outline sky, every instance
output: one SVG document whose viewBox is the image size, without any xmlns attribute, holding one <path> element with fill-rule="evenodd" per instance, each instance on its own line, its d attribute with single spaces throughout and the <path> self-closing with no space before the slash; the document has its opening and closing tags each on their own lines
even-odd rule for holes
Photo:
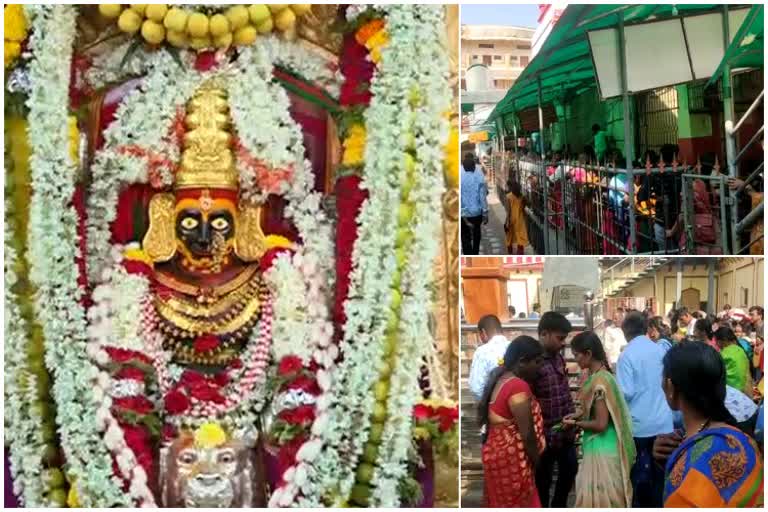
<svg viewBox="0 0 768 512">
<path fill-rule="evenodd" d="M 535 28 L 539 22 L 537 22 L 539 11 L 538 4 L 516 5 L 491 5 L 461 4 L 461 24 L 479 24 L 506 25 Z"/>
</svg>

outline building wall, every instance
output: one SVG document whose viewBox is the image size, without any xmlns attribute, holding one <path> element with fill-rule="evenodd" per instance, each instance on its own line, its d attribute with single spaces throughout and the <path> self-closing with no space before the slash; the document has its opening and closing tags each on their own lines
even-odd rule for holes
<svg viewBox="0 0 768 512">
<path fill-rule="evenodd" d="M 474 64 L 483 64 L 488 65 L 491 85 L 495 89 L 509 89 L 531 59 L 531 40 L 533 33 L 533 29 L 524 28 L 482 25 L 462 25 L 461 52 L 461 61 L 462 73 Z"/>
<path fill-rule="evenodd" d="M 721 311 L 725 304 L 746 309 L 753 305 L 764 305 L 764 291 L 763 287 L 764 263 L 763 258 L 719 258 L 715 269 L 714 292 L 715 311 Z M 677 264 L 670 264 L 659 269 L 651 276 L 639 280 L 618 295 L 622 297 L 654 297 L 658 306 L 656 313 L 663 316 L 671 310 L 677 300 Z M 682 266 L 682 291 L 693 289 L 699 290 L 699 302 L 704 303 L 708 300 L 709 281 L 707 264 L 699 263 Z"/>
</svg>

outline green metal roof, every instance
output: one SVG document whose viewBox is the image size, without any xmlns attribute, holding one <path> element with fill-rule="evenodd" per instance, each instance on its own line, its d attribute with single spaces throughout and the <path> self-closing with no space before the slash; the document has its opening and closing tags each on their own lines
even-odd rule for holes
<svg viewBox="0 0 768 512">
<path fill-rule="evenodd" d="M 597 86 L 587 33 L 594 30 L 618 27 L 622 13 L 626 25 L 694 15 L 723 9 L 721 4 L 687 4 L 583 5 L 572 5 L 568 5 L 536 56 L 528 65 L 501 102 L 498 103 L 488 119 L 492 121 L 498 117 L 536 106 L 538 102 L 538 85 L 540 80 L 542 91 L 542 100 L 544 104 L 576 94 Z"/>
<path fill-rule="evenodd" d="M 734 37 L 717 69 L 708 82 L 708 86 L 720 79 L 726 65 L 735 68 L 762 68 L 764 64 L 764 7 L 761 3 L 751 8 L 740 28 Z"/>
</svg>

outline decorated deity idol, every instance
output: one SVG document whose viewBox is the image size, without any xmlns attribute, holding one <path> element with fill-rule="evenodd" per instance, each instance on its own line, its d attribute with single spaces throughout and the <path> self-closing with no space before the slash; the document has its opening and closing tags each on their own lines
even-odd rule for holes
<svg viewBox="0 0 768 512">
<path fill-rule="evenodd" d="M 455 489 L 458 436 L 455 382 L 445 383 L 437 348 L 454 347 L 448 301 L 456 279 L 450 239 L 454 241 L 456 154 L 457 131 L 450 140 L 451 98 L 445 10 L 442 5 L 113 5 L 55 5 L 6 6 L 6 89 L 22 103 L 6 110 L 6 338 L 5 383 L 7 457 L 15 495 L 24 506 L 153 507 L 427 506 L 434 503 L 436 481 Z"/>
</svg>

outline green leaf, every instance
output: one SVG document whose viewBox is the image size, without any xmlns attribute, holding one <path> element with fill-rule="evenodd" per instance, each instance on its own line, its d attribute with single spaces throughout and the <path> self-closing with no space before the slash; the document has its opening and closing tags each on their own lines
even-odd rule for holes
<svg viewBox="0 0 768 512">
<path fill-rule="evenodd" d="M 170 54 L 181 70 L 185 69 L 184 68 L 184 64 L 181 58 L 180 51 L 179 49 L 171 46 L 164 46 L 166 51 Z"/>
<path fill-rule="evenodd" d="M 121 71 L 134 55 L 142 43 L 141 37 L 136 36 L 129 46 L 123 58 L 120 63 L 119 68 Z"/>
</svg>

